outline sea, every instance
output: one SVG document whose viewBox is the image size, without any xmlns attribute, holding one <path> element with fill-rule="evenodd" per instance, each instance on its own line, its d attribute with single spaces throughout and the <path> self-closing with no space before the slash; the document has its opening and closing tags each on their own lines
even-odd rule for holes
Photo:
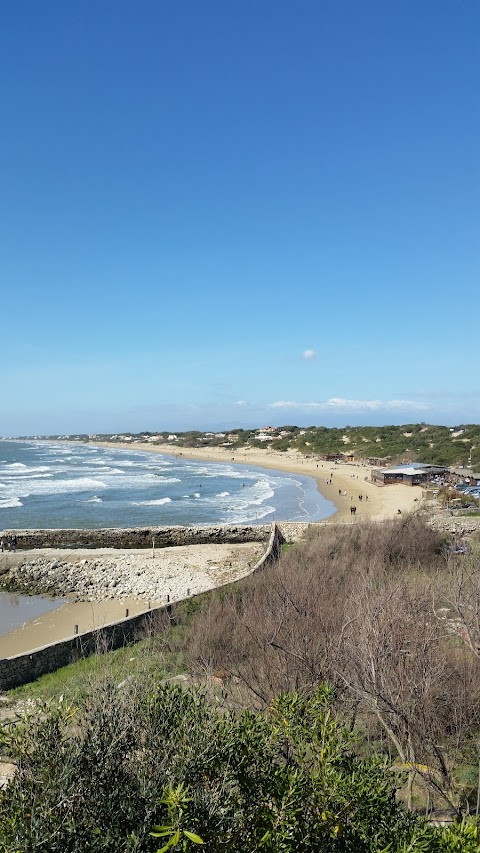
<svg viewBox="0 0 480 853">
<path fill-rule="evenodd" d="M 314 478 L 231 462 L 207 462 L 134 449 L 105 448 L 77 442 L 56 442 L 45 440 L 0 441 L 0 529 L 136 527 L 165 525 L 232 524 L 268 523 L 273 520 L 314 522 L 335 513 L 335 505 L 320 495 Z"/>
</svg>

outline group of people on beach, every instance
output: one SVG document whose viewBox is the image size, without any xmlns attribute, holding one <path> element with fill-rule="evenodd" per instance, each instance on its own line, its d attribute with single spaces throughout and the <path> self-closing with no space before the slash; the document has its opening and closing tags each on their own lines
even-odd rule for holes
<svg viewBox="0 0 480 853">
<path fill-rule="evenodd" d="M 9 536 L 6 541 L 2 539 L 0 542 L 1 553 L 6 550 L 15 552 L 17 547 L 17 536 Z"/>
</svg>

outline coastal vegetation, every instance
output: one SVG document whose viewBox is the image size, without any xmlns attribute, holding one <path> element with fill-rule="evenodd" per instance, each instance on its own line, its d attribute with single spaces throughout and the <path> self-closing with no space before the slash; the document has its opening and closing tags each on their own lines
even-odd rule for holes
<svg viewBox="0 0 480 853">
<path fill-rule="evenodd" d="M 128 433 L 122 436 L 108 434 L 91 436 L 85 435 L 69 436 L 84 441 L 94 440 L 109 441 L 147 441 L 151 443 L 169 443 L 172 447 L 227 447 L 233 451 L 245 448 L 262 448 L 271 447 L 278 451 L 294 450 L 306 455 L 320 455 L 351 454 L 358 460 L 374 459 L 385 460 L 390 463 L 417 461 L 445 466 L 462 466 L 480 469 L 480 424 L 466 424 L 453 427 L 418 423 L 399 425 L 330 428 L 319 426 L 300 427 L 291 425 L 258 429 L 234 429 L 227 433 L 190 431 L 172 434 L 165 431 L 156 432 Z M 63 436 L 50 436 L 57 439 Z"/>
<path fill-rule="evenodd" d="M 175 623 L 122 652 L 99 654 L 75 683 L 75 666 L 15 691 L 12 700 L 30 709 L 25 719 L 1 727 L 1 753 L 17 764 L 16 778 L 0 793 L 0 851 L 133 851 L 184 850 L 346 853 L 434 853 L 479 850 L 480 828 L 474 816 L 479 810 L 480 704 L 480 542 L 451 543 L 414 515 L 380 525 L 364 523 L 341 529 L 312 527 L 305 541 L 283 550 L 278 563 L 225 589 L 202 594 L 175 610 Z M 446 808 L 458 821 L 452 829 L 436 829 L 423 819 L 433 811 Z"/>
<path fill-rule="evenodd" d="M 385 758 L 361 755 L 356 736 L 342 722 L 335 711 L 334 691 L 322 684 L 308 697 L 293 693 L 279 695 L 261 715 L 246 711 L 220 713 L 204 694 L 170 686 L 134 685 L 120 692 L 107 682 L 77 708 L 62 702 L 43 707 L 41 715 L 5 728 L 1 742 L 19 766 L 15 778 L 0 794 L 0 849 L 5 853 L 40 850 L 56 853 L 171 851 L 203 849 L 210 851 L 288 853 L 400 853 L 407 850 L 428 853 L 473 853 L 478 849 L 479 827 L 477 821 L 463 822 L 448 831 L 435 829 L 399 803 L 394 793 L 403 770 L 391 771 Z"/>
</svg>

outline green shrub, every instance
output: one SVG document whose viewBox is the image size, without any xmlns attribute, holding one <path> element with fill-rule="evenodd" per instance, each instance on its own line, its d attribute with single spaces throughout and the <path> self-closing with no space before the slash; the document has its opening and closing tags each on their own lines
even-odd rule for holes
<svg viewBox="0 0 480 853">
<path fill-rule="evenodd" d="M 204 841 L 203 849 L 211 851 L 348 853 L 401 849 L 397 846 L 424 831 L 424 825 L 395 801 L 394 778 L 383 760 L 362 760 L 355 754 L 353 737 L 332 714 L 332 692 L 324 686 L 309 700 L 292 693 L 279 696 L 264 714 L 220 714 L 203 695 L 168 686 L 122 692 L 106 686 L 76 711 L 62 703 L 43 707 L 39 716 L 3 728 L 3 747 L 18 764 L 18 772 L 11 784 L 0 793 L 0 851 L 31 853 L 38 850 L 58 853 L 158 851 L 158 840 L 151 834 L 156 826 L 164 826 L 171 850 L 197 848 L 197 837 Z M 180 806 L 172 807 L 172 791 L 182 791 Z"/>
</svg>

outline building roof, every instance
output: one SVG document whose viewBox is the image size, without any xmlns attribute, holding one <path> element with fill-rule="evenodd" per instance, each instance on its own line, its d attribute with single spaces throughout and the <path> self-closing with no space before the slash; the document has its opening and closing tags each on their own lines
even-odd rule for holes
<svg viewBox="0 0 480 853">
<path fill-rule="evenodd" d="M 432 466 L 415 463 L 411 465 L 403 465 L 392 468 L 383 469 L 382 474 L 401 474 L 409 476 L 412 476 L 416 474 L 427 473 L 437 473 L 440 471 L 444 471 L 445 469 L 439 466 Z"/>
<path fill-rule="evenodd" d="M 444 466 L 440 466 L 426 463 L 414 462 L 408 463 L 403 463 L 395 467 L 401 469 L 409 468 L 422 469 L 431 469 L 440 468 L 441 470 L 445 470 Z"/>
</svg>

